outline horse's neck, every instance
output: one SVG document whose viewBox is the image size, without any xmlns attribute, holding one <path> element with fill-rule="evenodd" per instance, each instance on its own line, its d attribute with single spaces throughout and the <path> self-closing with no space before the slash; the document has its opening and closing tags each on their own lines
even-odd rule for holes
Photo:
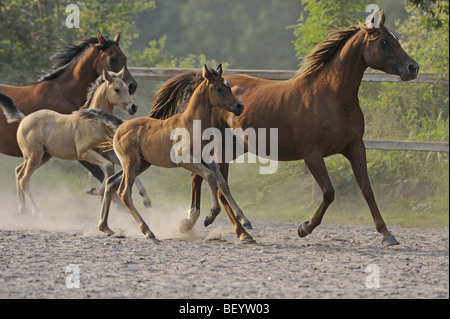
<svg viewBox="0 0 450 319">
<path fill-rule="evenodd" d="M 92 48 L 88 48 L 86 52 L 84 53 L 75 61 L 57 78 L 62 90 L 67 91 L 67 96 L 71 95 L 74 99 L 78 99 L 77 104 L 79 106 L 84 104 L 86 100 L 86 93 L 89 86 L 98 76 L 94 68 L 94 63 L 96 55 L 96 50 Z"/>
<path fill-rule="evenodd" d="M 364 72 L 367 67 L 363 57 L 363 43 L 364 35 L 360 32 L 355 33 L 335 55 L 332 59 L 316 76 L 316 80 L 321 82 L 321 86 L 331 93 L 336 95 L 347 104 L 357 102 L 359 89 Z"/>
<path fill-rule="evenodd" d="M 182 115 L 183 120 L 191 124 L 193 120 L 201 120 L 202 125 L 202 129 L 210 127 L 211 119 L 211 115 L 212 107 L 209 105 L 207 91 L 207 86 L 205 81 L 196 88 L 185 109 L 180 115 Z"/>
<path fill-rule="evenodd" d="M 109 93 L 107 87 L 107 82 L 104 82 L 99 86 L 95 92 L 91 102 L 89 105 L 89 108 L 102 110 L 103 111 L 112 114 L 114 105 L 108 102 L 108 95 Z"/>
</svg>

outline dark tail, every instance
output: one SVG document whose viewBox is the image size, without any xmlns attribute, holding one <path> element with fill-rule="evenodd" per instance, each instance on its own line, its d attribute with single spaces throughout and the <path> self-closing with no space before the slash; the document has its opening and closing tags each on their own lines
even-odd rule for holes
<svg viewBox="0 0 450 319">
<path fill-rule="evenodd" d="M 111 114 L 97 109 L 92 109 L 89 108 L 85 109 L 81 109 L 77 111 L 73 112 L 79 114 L 80 117 L 86 119 L 91 119 L 96 120 L 102 122 L 109 128 L 110 128 L 114 133 L 117 129 L 123 122 L 122 120 Z"/>
<path fill-rule="evenodd" d="M 203 80 L 201 72 L 186 72 L 170 79 L 156 92 L 152 104 L 153 105 L 149 116 L 158 119 L 166 119 L 174 115 L 183 111 L 185 106 L 195 89 Z"/>
<path fill-rule="evenodd" d="M 0 93 L 0 108 L 3 112 L 6 118 L 7 123 L 20 122 L 25 116 L 15 105 L 12 99 L 8 96 L 4 94 Z"/>
</svg>

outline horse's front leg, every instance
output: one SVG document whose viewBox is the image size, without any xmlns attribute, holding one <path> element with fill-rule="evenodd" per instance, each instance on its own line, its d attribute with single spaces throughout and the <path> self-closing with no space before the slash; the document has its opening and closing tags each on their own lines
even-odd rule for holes
<svg viewBox="0 0 450 319">
<path fill-rule="evenodd" d="M 217 198 L 217 186 L 222 194 L 223 192 L 227 193 L 227 191 L 223 189 L 223 185 L 219 182 L 217 174 L 208 167 L 202 164 L 198 163 L 181 163 L 178 165 L 200 176 L 207 181 L 210 187 L 213 205 L 212 211 L 216 207 L 220 207 Z M 253 241 L 252 237 L 248 234 L 236 218 L 236 217 L 232 211 L 229 215 L 230 219 L 237 238 L 238 238 L 242 241 Z"/>
<path fill-rule="evenodd" d="M 385 223 L 378 208 L 370 182 L 367 171 L 366 153 L 364 144 L 362 139 L 357 143 L 351 146 L 343 154 L 350 162 L 357 182 L 366 201 L 373 217 L 376 229 L 382 236 L 382 243 L 385 245 L 398 245 L 399 243 L 387 228 Z"/>
<path fill-rule="evenodd" d="M 219 196 L 222 203 L 224 207 L 228 214 L 233 213 L 242 225 L 243 226 L 248 229 L 252 229 L 251 223 L 245 216 L 240 208 L 236 205 L 234 209 L 231 208 L 229 203 L 226 198 L 219 191 Z M 227 163 L 220 164 L 220 168 L 215 164 L 210 166 L 210 167 L 218 177 L 219 180 L 222 184 L 225 183 L 227 188 L 229 188 L 227 181 L 228 180 L 229 164 Z M 205 219 L 204 223 L 206 227 L 207 226 L 213 223 L 218 214 L 211 212 Z"/>
<path fill-rule="evenodd" d="M 234 199 L 230 191 L 229 186 L 226 180 L 228 176 L 228 164 L 224 167 L 218 168 L 217 164 L 212 163 L 207 166 L 214 172 L 217 182 L 217 186 L 218 190 L 217 192 L 231 222 L 235 231 L 236 236 L 242 241 L 249 242 L 254 242 L 252 236 L 247 233 L 243 226 L 250 229 L 252 228 L 250 223 L 244 215 L 242 211 Z M 221 171 L 223 171 L 225 175 L 222 175 Z"/>
<path fill-rule="evenodd" d="M 108 223 L 108 218 L 110 209 L 110 205 L 114 195 L 117 191 L 119 187 L 123 173 L 123 169 L 109 178 L 105 180 L 105 191 L 103 196 L 101 209 L 98 227 L 98 229 L 106 234 L 106 236 L 116 236 L 116 234 L 109 228 Z"/>
</svg>

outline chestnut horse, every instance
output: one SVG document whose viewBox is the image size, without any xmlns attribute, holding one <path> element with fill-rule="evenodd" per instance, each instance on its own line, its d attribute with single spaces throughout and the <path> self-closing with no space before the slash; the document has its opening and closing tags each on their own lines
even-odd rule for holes
<svg viewBox="0 0 450 319">
<path fill-rule="evenodd" d="M 184 112 L 164 120 L 145 117 L 131 119 L 120 126 L 114 135 L 113 146 L 122 166 L 123 170 L 107 179 L 98 228 L 108 236 L 114 235 L 113 231 L 108 227 L 107 222 L 111 198 L 116 192 L 137 222 L 142 233 L 149 239 L 155 239 L 155 236 L 136 209 L 133 203 L 131 189 L 136 177 L 152 165 L 168 168 L 182 167 L 206 179 L 211 189 L 213 207 L 211 211 L 215 213 L 219 213 L 220 207 L 217 196 L 217 188 L 227 200 L 234 215 L 241 216 L 242 212 L 232 197 L 227 183 L 220 173 L 219 168 L 212 158 L 202 162 L 195 154 L 194 143 L 195 120 L 201 120 L 201 136 L 205 129 L 211 127 L 211 113 L 213 109 L 220 109 L 227 113 L 239 116 L 243 110 L 243 106 L 232 93 L 230 87 L 222 77 L 222 68 L 220 64 L 217 70 L 209 70 L 205 65 L 199 81 L 188 101 Z M 170 99 L 174 92 L 165 90 L 163 86 L 157 93 L 163 100 Z M 168 81 L 171 82 L 180 83 L 184 82 L 186 75 L 182 75 Z M 180 227 L 191 227 L 189 219 L 184 219 Z M 238 238 L 242 241 L 253 241 L 252 237 L 243 235 Z M 202 150 L 206 142 L 202 141 L 200 150 Z M 182 136 L 181 141 L 175 141 L 180 135 Z M 177 152 L 175 145 L 181 145 Z M 176 158 L 177 153 L 182 158 Z"/>
<path fill-rule="evenodd" d="M 235 117 L 216 109 L 212 114 L 212 125 L 223 131 L 227 128 L 278 128 L 278 159 L 282 161 L 291 161 L 303 159 L 323 192 L 323 198 L 321 204 L 310 220 L 302 223 L 298 229 L 298 236 L 304 237 L 310 234 L 320 223 L 327 209 L 334 199 L 335 193 L 324 162 L 324 157 L 336 154 L 342 154 L 350 161 L 355 177 L 373 217 L 376 229 L 382 236 L 382 243 L 388 245 L 398 244 L 397 240 L 386 227 L 376 203 L 367 172 L 366 155 L 363 139 L 364 129 L 364 118 L 358 101 L 358 92 L 364 72 L 368 66 L 391 74 L 399 75 L 403 82 L 417 78 L 419 66 L 401 47 L 396 36 L 384 26 L 385 16 L 382 10 L 379 14 L 379 28 L 363 24 L 331 32 L 328 38 L 315 47 L 296 76 L 286 81 L 274 81 L 242 75 L 230 75 L 224 77 L 232 87 L 233 93 L 246 105 L 245 110 L 241 116 Z M 202 178 L 193 174 L 190 216 L 192 211 L 200 209 L 200 194 Z M 172 104 L 167 103 L 164 108 L 152 109 L 150 116 L 160 118 L 169 116 L 184 104 L 179 100 Z M 229 163 L 222 163 L 219 169 L 227 180 Z M 205 227 L 213 222 L 216 216 L 213 212 L 205 220 Z M 225 198 L 219 197 L 228 213 L 229 206 Z M 241 226 L 238 230 L 238 237 L 247 232 Z M 235 219 L 234 214 L 228 214 L 230 219 Z M 187 92 L 191 86 L 185 86 Z M 184 90 L 180 86 L 177 90 Z"/>
<path fill-rule="evenodd" d="M 131 95 L 136 91 L 137 84 L 126 67 L 126 57 L 119 47 L 120 33 L 116 34 L 113 40 L 105 38 L 98 32 L 97 37 L 80 40 L 79 42 L 64 47 L 51 58 L 56 62 L 52 72 L 44 76 L 36 83 L 30 86 L 17 87 L 17 86 L 0 85 L 0 92 L 9 96 L 15 103 L 22 113 L 26 115 L 41 109 L 50 109 L 63 114 L 70 114 L 86 103 L 86 95 L 89 85 L 99 77 L 104 69 L 115 72 L 119 72 L 125 66 L 124 80 L 128 87 Z M 16 139 L 18 124 L 7 124 L 5 117 L 0 112 L 0 153 L 18 157 L 23 157 Z M 102 171 L 86 162 L 82 162 L 101 182 L 104 178 Z"/>
</svg>

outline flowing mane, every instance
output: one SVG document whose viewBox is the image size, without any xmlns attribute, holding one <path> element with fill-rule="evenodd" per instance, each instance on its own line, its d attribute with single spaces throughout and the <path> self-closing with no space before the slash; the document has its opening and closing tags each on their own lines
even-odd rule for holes
<svg viewBox="0 0 450 319">
<path fill-rule="evenodd" d="M 378 32 L 381 34 L 380 28 L 369 28 L 363 23 L 358 24 L 360 25 L 351 26 L 343 30 L 331 30 L 328 35 L 327 39 L 317 44 L 309 55 L 305 57 L 305 59 L 301 67 L 298 72 L 299 75 L 303 77 L 315 73 L 328 63 L 352 36 L 357 32 L 362 29 L 368 34 Z"/>
<path fill-rule="evenodd" d="M 101 85 L 101 84 L 105 82 L 105 80 L 103 77 L 103 75 L 100 75 L 88 88 L 86 98 L 86 102 L 81 108 L 81 109 L 85 109 L 89 108 L 90 105 L 97 90 Z"/>
<path fill-rule="evenodd" d="M 186 72 L 170 79 L 157 91 L 153 99 L 151 112 L 148 116 L 159 119 L 166 119 L 174 115 L 183 111 L 185 106 L 198 85 L 204 80 L 200 72 Z"/>
<path fill-rule="evenodd" d="M 93 37 L 80 40 L 73 44 L 60 45 L 59 50 L 50 58 L 53 63 L 53 70 L 47 74 L 43 74 L 38 80 L 37 83 L 54 79 L 58 77 L 75 61 L 84 53 L 86 49 L 93 45 L 94 48 L 98 50 L 103 50 L 108 48 L 112 45 L 119 45 L 118 43 L 112 40 L 107 39 L 106 43 L 99 44 L 99 41 L 97 37 Z"/>
</svg>

